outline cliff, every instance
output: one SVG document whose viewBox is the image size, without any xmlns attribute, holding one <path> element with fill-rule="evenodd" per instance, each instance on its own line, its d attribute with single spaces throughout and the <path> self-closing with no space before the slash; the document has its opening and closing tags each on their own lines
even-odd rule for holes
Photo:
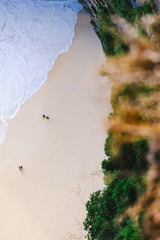
<svg viewBox="0 0 160 240">
<path fill-rule="evenodd" d="M 100 39 L 102 44 L 103 48 L 105 47 L 102 36 L 101 35 L 101 31 L 100 33 L 99 26 L 98 13 L 97 9 L 101 7 L 103 8 L 107 8 L 107 4 L 102 0 L 79 0 L 79 1 L 82 5 L 86 11 L 87 12 L 88 12 L 91 18 L 91 22 L 93 26 L 96 33 Z"/>
<path fill-rule="evenodd" d="M 146 34 L 146 31 L 140 26 L 139 20 L 143 15 L 148 14 L 156 13 L 160 9 L 159 4 L 159 0 L 150 0 L 141 4 L 135 3 L 135 1 L 129 0 L 78 0 L 83 6 L 87 13 L 88 12 L 91 18 L 91 23 L 93 26 L 96 33 L 100 39 L 105 53 L 108 55 L 118 55 L 123 52 L 127 52 L 127 47 L 121 40 L 120 34 L 119 34 L 117 26 L 112 21 L 111 15 L 119 15 L 120 17 L 133 24 L 135 23 L 139 30 L 140 34 Z M 111 27 L 113 29 L 110 31 Z"/>
</svg>

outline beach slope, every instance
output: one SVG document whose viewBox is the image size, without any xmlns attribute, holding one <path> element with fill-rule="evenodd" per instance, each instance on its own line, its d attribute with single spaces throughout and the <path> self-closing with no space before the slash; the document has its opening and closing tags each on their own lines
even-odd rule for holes
<svg viewBox="0 0 160 240">
<path fill-rule="evenodd" d="M 101 45 L 89 22 L 89 18 L 82 10 L 79 15 L 74 42 L 67 53 L 59 56 L 53 68 L 49 73 L 47 82 L 35 95 L 24 104 L 16 117 L 8 122 L 9 124 L 5 140 L 0 149 L 0 239 L 7 240 L 84 240 L 83 221 L 85 217 L 85 204 L 89 197 L 90 193 L 104 187 L 103 183 L 101 169 L 101 162 L 104 158 L 104 152 L 103 148 L 106 135 L 103 122 L 110 111 L 110 106 L 106 104 L 107 98 L 110 94 L 110 86 L 106 83 L 106 79 L 99 76 L 98 68 L 104 60 L 104 57 Z M 41 118 L 43 114 L 49 116 L 49 120 Z M 23 170 L 19 172 L 18 165 L 23 166 Z"/>
</svg>

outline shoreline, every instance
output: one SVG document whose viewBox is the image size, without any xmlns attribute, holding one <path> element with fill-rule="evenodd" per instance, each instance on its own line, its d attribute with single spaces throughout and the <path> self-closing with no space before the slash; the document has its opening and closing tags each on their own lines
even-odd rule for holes
<svg viewBox="0 0 160 240">
<path fill-rule="evenodd" d="M 101 45 L 89 22 L 89 18 L 85 12 L 81 11 L 78 16 L 78 21 L 76 25 L 74 41 L 68 52 L 59 56 L 48 75 L 48 79 L 38 92 L 31 97 L 21 108 L 19 112 L 15 118 L 8 121 L 9 124 L 5 139 L 0 149 L 0 189 L 0 220 L 1 228 L 0 235 L 1 239 L 6 240 L 10 239 L 15 240 L 52 240 L 84 239 L 83 222 L 85 215 L 85 204 L 89 197 L 90 193 L 104 187 L 103 183 L 101 169 L 101 162 L 105 156 L 103 148 L 106 135 L 103 123 L 105 118 L 110 111 L 110 105 L 107 107 L 106 95 L 110 96 L 110 85 L 106 83 L 106 79 L 99 77 L 98 68 L 105 59 Z M 43 113 L 51 118 L 45 121 L 42 117 Z M 23 172 L 18 170 L 19 165 L 23 166 Z"/>
<path fill-rule="evenodd" d="M 40 89 L 47 79 L 48 73 L 52 68 L 57 57 L 61 54 L 68 51 L 69 47 L 72 45 L 75 31 L 74 30 L 77 19 L 77 15 L 82 6 L 77 0 L 65 2 L 65 0 L 54 2 L 56 1 L 41 1 L 37 4 L 34 4 L 32 0 L 24 1 L 18 0 L 14 1 L 14 8 L 12 0 L 8 2 L 4 1 L 0 1 L 0 16 L 2 28 L 1 31 L 1 41 L 0 48 L 1 56 L 0 63 L 1 67 L 0 108 L 0 145 L 3 141 L 7 126 L 6 121 L 14 118 L 19 111 L 21 106 Z"/>
</svg>

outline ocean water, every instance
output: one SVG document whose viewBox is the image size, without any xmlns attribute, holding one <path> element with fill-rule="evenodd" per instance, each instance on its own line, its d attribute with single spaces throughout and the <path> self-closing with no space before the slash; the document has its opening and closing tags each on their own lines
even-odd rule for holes
<svg viewBox="0 0 160 240">
<path fill-rule="evenodd" d="M 5 0 L 0 0 L 0 143 L 3 141 L 7 127 L 7 120 L 13 118 L 17 113 L 26 100 L 30 98 L 46 81 L 48 72 L 52 67 L 58 55 L 67 51 L 72 43 L 74 36 L 74 29 L 77 18 L 78 11 L 82 8 L 77 0 Z"/>
</svg>

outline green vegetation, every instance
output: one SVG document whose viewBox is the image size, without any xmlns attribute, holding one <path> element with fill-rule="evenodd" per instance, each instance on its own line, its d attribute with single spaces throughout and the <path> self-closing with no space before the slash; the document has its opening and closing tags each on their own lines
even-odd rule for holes
<svg viewBox="0 0 160 240">
<path fill-rule="evenodd" d="M 114 239 L 118 240 L 123 239 L 129 240 L 132 239 L 136 240 L 138 239 L 142 239 L 142 234 L 138 224 L 132 222 L 130 218 L 127 218 L 121 222 L 117 220 L 119 215 L 129 206 L 135 203 L 137 197 L 137 193 L 143 192 L 143 182 L 142 177 L 121 178 L 117 175 L 108 185 L 106 189 L 101 192 L 99 190 L 91 195 L 90 199 L 86 205 L 87 212 L 87 216 L 84 224 L 85 228 L 88 232 L 88 239 L 106 240 L 110 240 Z"/>
<path fill-rule="evenodd" d="M 140 137 L 138 139 L 126 142 L 120 141 L 118 145 L 116 143 L 120 136 L 117 132 L 109 130 L 104 149 L 107 159 L 102 161 L 102 169 L 105 175 L 112 176 L 110 181 L 106 183 L 106 188 L 102 191 L 98 191 L 92 194 L 87 204 L 86 203 L 87 215 L 84 224 L 85 230 L 88 230 L 88 239 L 107 240 L 105 239 L 114 240 L 119 240 L 124 239 L 128 240 L 132 239 L 135 240 L 139 239 L 140 240 L 145 239 L 143 233 L 143 228 L 140 217 L 135 221 L 131 220 L 131 218 L 127 217 L 121 221 L 119 219 L 128 207 L 133 206 L 146 189 L 145 180 L 145 174 L 149 168 L 149 164 L 147 160 L 147 156 L 149 149 L 148 141 L 144 138 Z M 109 118 L 114 118 L 115 116 L 119 116 L 120 112 L 116 110 L 125 103 L 126 98 L 130 101 L 131 105 L 137 106 L 136 105 L 140 96 L 149 97 L 154 93 L 160 91 L 159 84 L 148 85 L 140 83 L 126 83 L 119 87 L 118 91 L 112 91 L 112 101 L 117 103 L 112 105 L 113 112 Z M 133 122 L 142 121 L 141 116 L 132 117 Z M 127 133 L 121 132 L 122 138 Z M 116 155 L 114 149 L 116 149 Z"/>
<path fill-rule="evenodd" d="M 112 145 L 116 136 L 109 132 L 106 140 L 105 147 L 105 152 L 108 158 L 102 162 L 102 167 L 104 174 L 112 173 L 112 178 L 103 191 L 98 191 L 92 194 L 89 201 L 86 205 L 87 212 L 87 216 L 84 223 L 85 228 L 88 232 L 88 239 L 107 240 L 105 239 L 114 240 L 119 240 L 123 239 L 130 240 L 130 239 L 137 240 L 137 239 L 142 240 L 143 236 L 142 231 L 139 225 L 139 222 L 135 223 L 128 217 L 120 223 L 119 219 L 120 215 L 130 206 L 132 206 L 145 190 L 145 183 L 143 175 L 148 168 L 148 163 L 146 158 L 149 150 L 148 144 L 145 139 L 140 139 L 131 143 L 124 143 L 119 146 L 119 153 L 116 157 L 112 152 Z"/>
<path fill-rule="evenodd" d="M 140 125 L 160 121 L 157 113 L 158 105 L 156 97 L 151 98 L 160 92 L 160 86 L 158 81 L 151 78 L 151 81 L 145 81 L 147 75 L 154 71 L 155 62 L 144 57 L 139 54 L 139 58 L 135 59 L 133 65 L 133 59 L 131 56 L 131 65 L 132 71 L 128 73 L 127 78 L 130 74 L 129 82 L 125 81 L 117 87 L 114 79 L 111 96 L 111 102 L 113 111 L 109 118 L 113 121 L 118 120 L 120 130 L 110 128 L 108 131 L 108 136 L 105 143 L 104 149 L 107 159 L 102 160 L 102 168 L 104 175 L 104 181 L 106 185 L 104 190 L 93 193 L 86 205 L 87 213 L 84 223 L 85 230 L 88 232 L 87 236 L 89 240 L 137 240 L 148 239 L 144 232 L 143 221 L 145 213 L 142 209 L 136 219 L 133 220 L 126 212 L 127 209 L 134 206 L 147 189 L 146 182 L 146 174 L 150 166 L 147 160 L 147 156 L 149 152 L 149 146 L 148 139 L 138 134 L 133 137 L 131 133 L 123 131 L 123 125 L 127 124 Z M 121 32 L 112 19 L 111 15 L 117 15 L 134 25 L 135 24 L 141 37 L 148 38 L 146 31 L 140 23 L 140 18 L 146 14 L 152 14 L 157 12 L 155 4 L 152 0 L 146 2 L 134 8 L 129 0 L 105 0 L 107 7 L 105 8 L 100 4 L 96 10 L 97 17 L 99 24 L 99 37 L 103 40 L 104 50 L 107 56 L 120 56 L 123 58 L 130 48 L 129 44 Z M 148 74 L 140 76 L 138 80 L 133 80 L 132 73 L 137 72 L 139 67 L 141 73 L 145 72 Z M 159 24 L 154 24 L 150 25 L 153 31 L 158 28 Z M 141 50 L 143 44 L 141 43 L 138 48 Z M 95 25 L 95 23 L 92 19 L 92 24 Z M 126 72 L 129 70 L 126 66 Z M 144 51 L 146 46 L 144 43 Z M 141 99 L 144 99 L 143 104 Z M 109 175 L 109 182 L 107 177 Z M 124 107 L 126 103 L 126 108 Z"/>
<path fill-rule="evenodd" d="M 140 96 L 144 97 L 148 97 L 155 93 L 160 91 L 160 85 L 158 84 L 151 84 L 146 86 L 144 83 L 141 82 L 138 84 L 133 83 L 129 84 L 125 84 L 119 91 L 115 99 L 114 93 L 113 92 L 112 101 L 112 105 L 113 109 L 116 108 L 117 104 L 117 100 L 120 103 L 124 101 L 124 100 L 128 100 L 129 102 L 133 104 L 137 104 L 138 102 L 138 97 Z M 148 62 L 147 62 L 143 64 L 143 68 L 149 70 L 151 67 L 152 69 L 152 63 Z"/>
<path fill-rule="evenodd" d="M 106 140 L 105 147 L 105 151 L 106 155 L 108 158 L 107 160 L 103 160 L 102 164 L 102 168 L 104 172 L 111 172 L 118 171 L 123 169 L 124 170 L 133 171 L 134 173 L 143 174 L 148 168 L 148 163 L 146 159 L 147 154 L 149 150 L 148 144 L 146 140 L 142 139 L 135 141 L 131 143 L 122 143 L 119 147 L 119 151 L 118 156 L 113 155 L 111 149 L 114 142 L 113 137 L 117 137 L 112 135 L 114 134 L 108 133 L 108 136 Z"/>
<path fill-rule="evenodd" d="M 107 11 L 99 7 L 98 12 L 99 26 L 99 30 L 101 34 L 101 38 L 103 39 L 104 47 L 104 51 L 106 54 L 107 55 L 113 56 L 114 55 L 120 55 L 128 51 L 129 51 L 129 49 L 128 45 L 123 39 L 122 35 L 113 22 L 110 16 Z"/>
<path fill-rule="evenodd" d="M 113 22 L 111 16 L 116 15 L 117 15 L 124 19 L 128 22 L 132 24 L 136 24 L 139 30 L 139 34 L 143 36 L 147 37 L 147 34 L 145 30 L 141 25 L 139 21 L 142 16 L 146 14 L 152 14 L 157 12 L 155 3 L 152 1 L 145 2 L 140 6 L 135 6 L 134 8 L 130 0 L 113 0 L 111 1 L 110 1 L 107 8 L 105 8 L 100 5 L 97 9 L 97 13 L 99 25 L 100 38 L 101 38 L 104 44 L 104 52 L 105 52 L 107 56 L 118 56 L 123 54 L 129 51 L 129 46 L 127 42 L 123 38 L 122 34 L 117 27 Z M 92 24 L 94 25 L 94 23 L 92 20 Z M 105 2 L 108 3 L 108 1 Z"/>
<path fill-rule="evenodd" d="M 118 132 L 109 129 L 107 138 L 105 144 L 104 149 L 107 159 L 102 160 L 102 169 L 104 173 L 104 176 L 111 175 L 111 180 L 105 182 L 106 188 L 102 191 L 98 191 L 92 194 L 87 204 L 86 203 L 87 215 L 84 224 L 85 230 L 89 231 L 87 236 L 89 240 L 104 240 L 108 239 L 113 240 L 121 240 L 125 239 L 128 240 L 132 239 L 135 240 L 140 239 L 138 240 L 146 239 L 143 230 L 143 222 L 142 220 L 143 212 L 141 212 L 138 218 L 134 221 L 128 216 L 124 217 L 123 214 L 129 207 L 133 206 L 146 190 L 146 185 L 145 176 L 150 166 L 147 160 L 147 156 L 149 152 L 149 147 L 148 140 L 139 136 L 135 138 L 125 141 L 125 137 L 130 137 L 127 133 L 122 130 Z M 121 106 L 124 106 L 127 99 L 131 106 L 136 107 L 138 103 L 140 105 L 139 99 L 143 98 L 148 99 L 155 94 L 160 92 L 159 84 L 155 82 L 149 83 L 135 82 L 133 83 L 125 83 L 114 89 L 114 85 L 112 92 L 112 104 L 113 112 L 109 118 L 112 119 L 121 117 Z M 148 117 L 147 108 L 144 107 L 144 112 L 133 112 L 130 117 L 128 113 L 126 121 L 134 124 L 145 123 L 148 121 L 153 120 Z M 152 107 L 149 111 L 152 113 Z M 141 69 L 143 69 L 143 65 L 142 63 Z M 119 219 L 123 216 L 122 220 Z"/>
</svg>

